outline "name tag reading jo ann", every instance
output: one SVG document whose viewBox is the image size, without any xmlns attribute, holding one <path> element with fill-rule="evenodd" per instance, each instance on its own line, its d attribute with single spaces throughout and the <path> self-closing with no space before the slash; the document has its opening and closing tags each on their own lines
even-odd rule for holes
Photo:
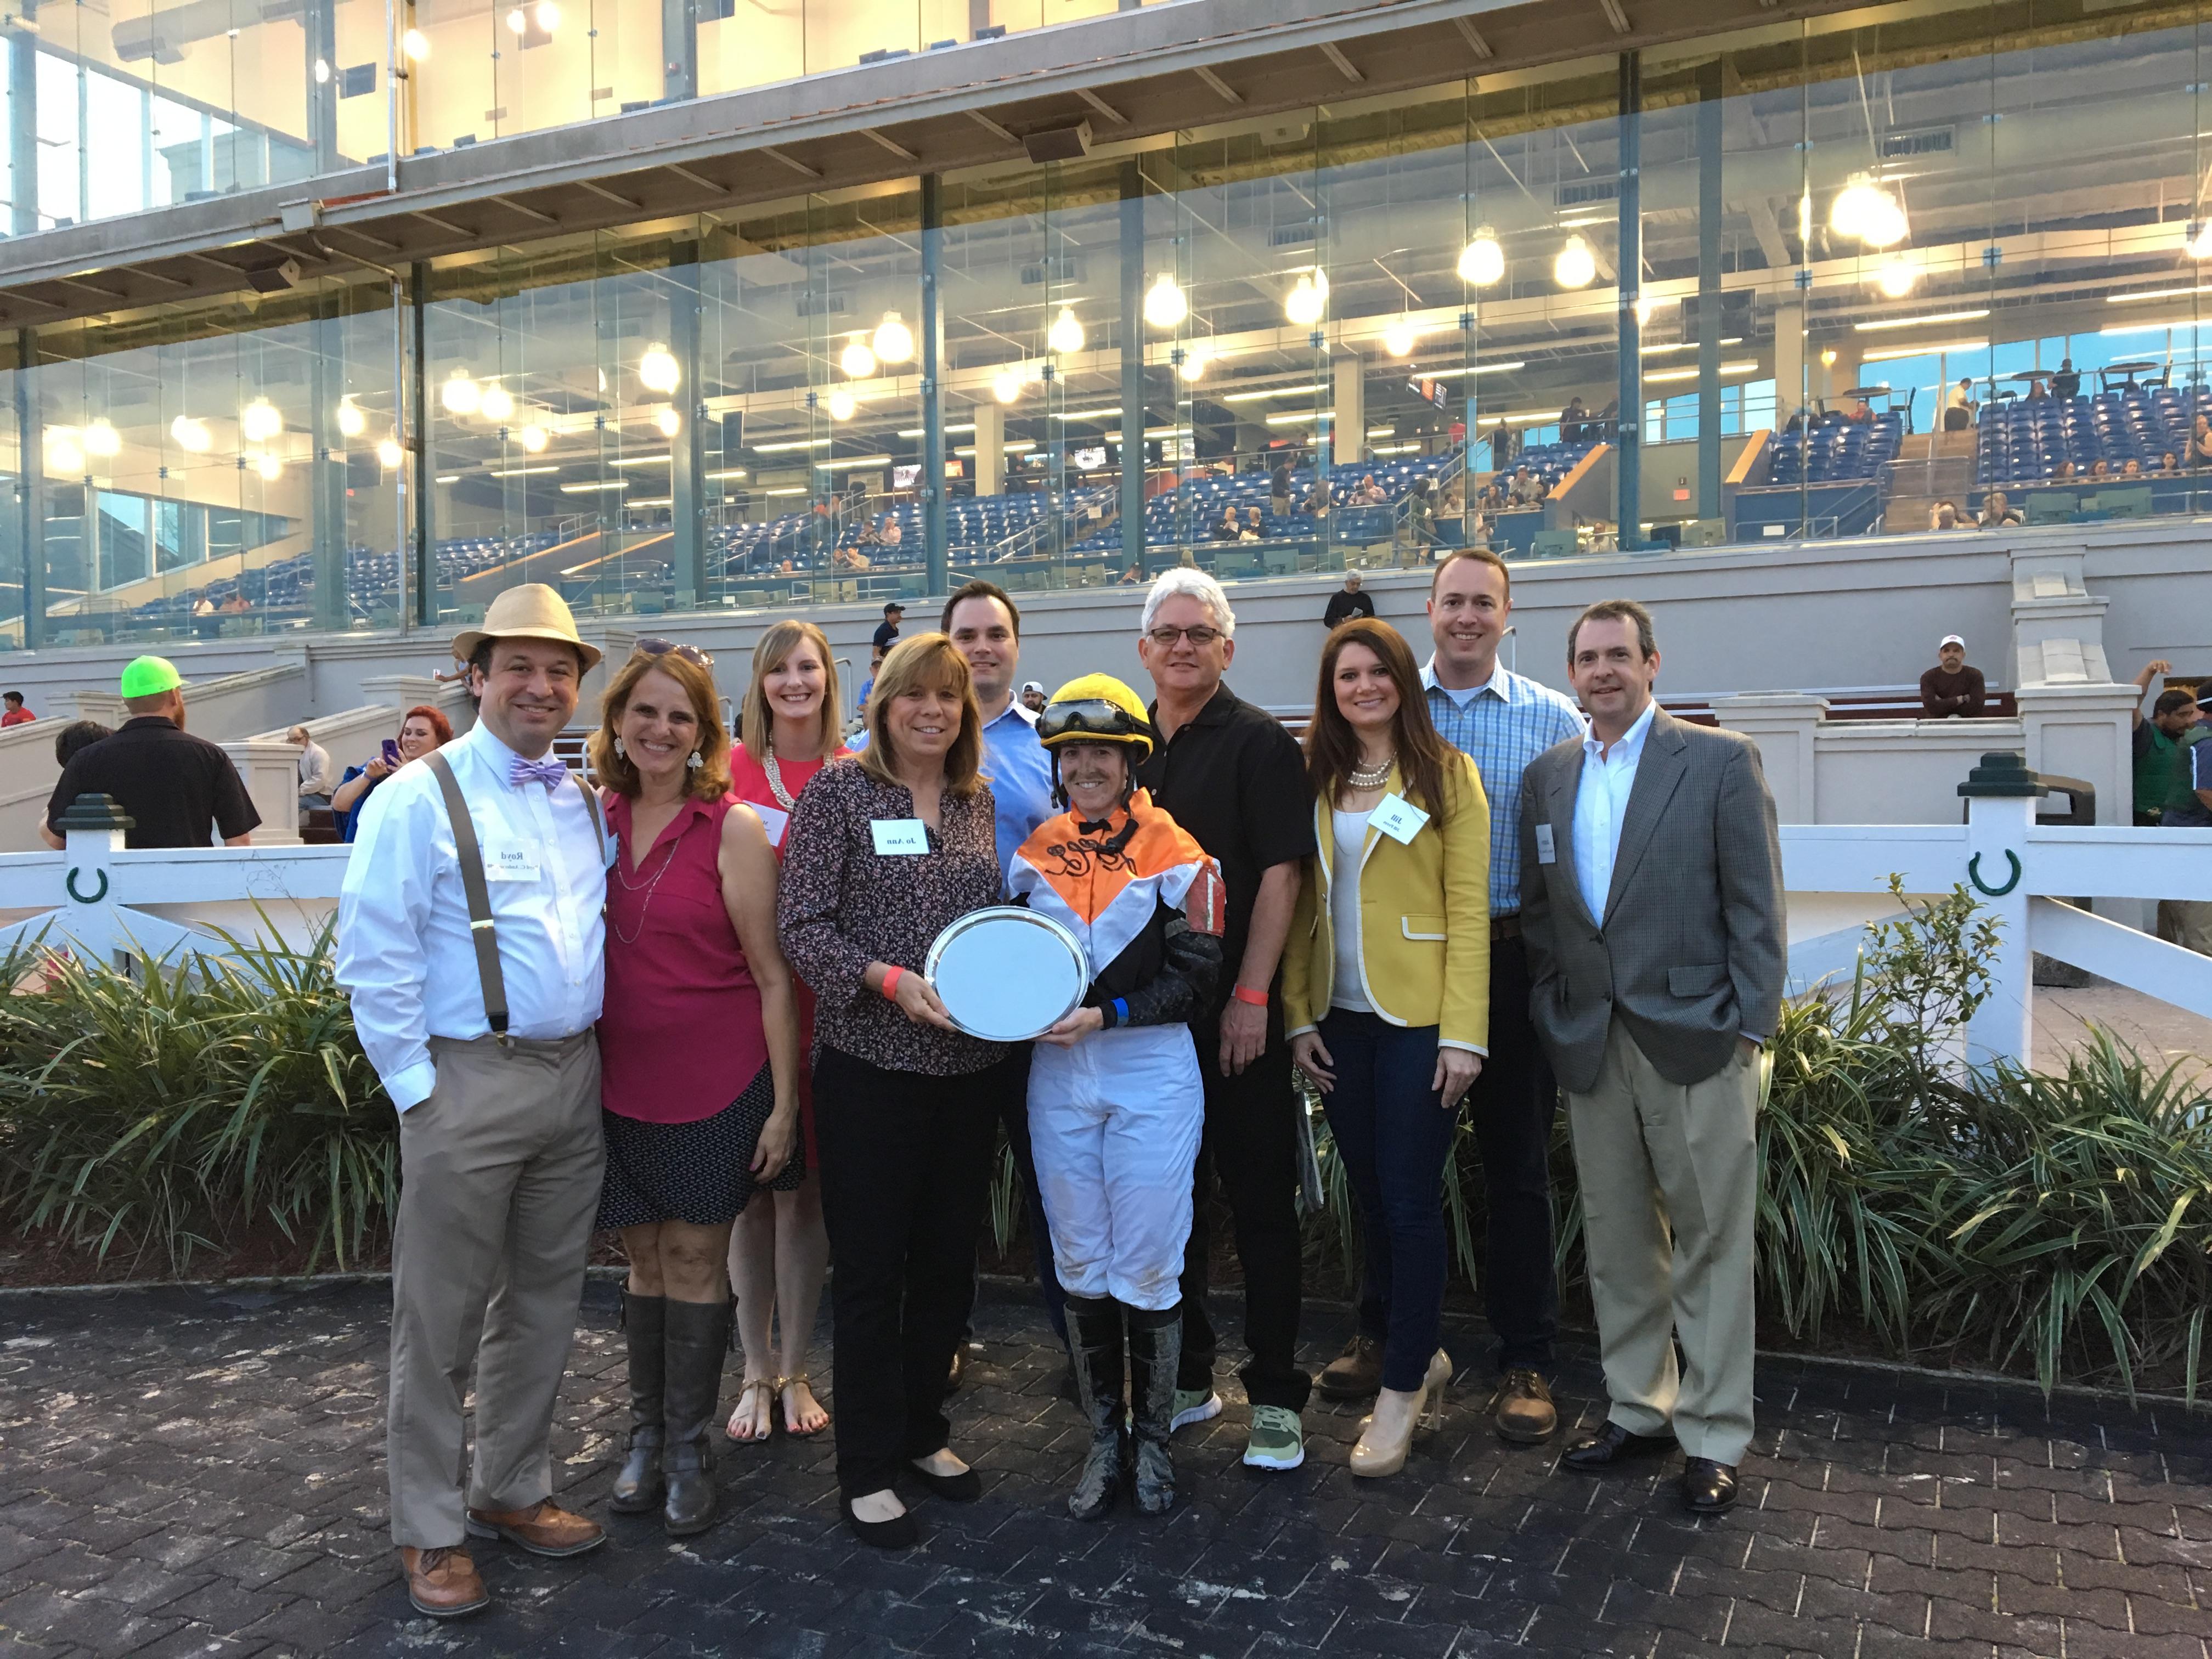
<svg viewBox="0 0 2212 1659">
<path fill-rule="evenodd" d="M 926 855 L 929 850 L 926 826 L 920 818 L 871 820 L 874 851 L 879 855 Z"/>
<path fill-rule="evenodd" d="M 1386 796 L 1372 811 L 1370 821 L 1375 829 L 1403 845 L 1409 845 L 1429 818 L 1429 814 L 1413 805 L 1399 794 L 1394 793 Z"/>
</svg>

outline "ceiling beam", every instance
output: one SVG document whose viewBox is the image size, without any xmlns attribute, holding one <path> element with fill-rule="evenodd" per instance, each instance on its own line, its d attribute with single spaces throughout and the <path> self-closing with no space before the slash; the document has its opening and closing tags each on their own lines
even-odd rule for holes
<svg viewBox="0 0 2212 1659">
<path fill-rule="evenodd" d="M 1364 83 L 1366 78 L 1358 69 L 1353 65 L 1340 47 L 1331 42 L 1323 42 L 1320 47 L 1323 54 L 1347 82 L 1355 84 Z"/>
<path fill-rule="evenodd" d="M 820 171 L 798 160 L 785 150 L 775 146 L 761 146 L 758 152 L 810 179 L 819 180 L 824 176 Z"/>
<path fill-rule="evenodd" d="M 908 163 L 920 163 L 920 155 L 901 144 L 874 126 L 861 129 L 863 135 L 892 155 Z"/>
<path fill-rule="evenodd" d="M 1240 106 L 1245 102 L 1243 96 L 1228 85 L 1212 68 L 1200 65 L 1194 69 L 1195 75 L 1225 101 L 1232 105 Z"/>
<path fill-rule="evenodd" d="M 1452 19 L 1455 27 L 1474 56 L 1480 60 L 1489 60 L 1495 57 L 1494 50 L 1486 40 L 1469 20 L 1462 16 Z"/>
<path fill-rule="evenodd" d="M 1129 125 L 1128 118 L 1107 102 L 1096 93 L 1087 88 L 1077 88 L 1077 95 L 1092 109 L 1109 120 L 1121 125 Z"/>
</svg>

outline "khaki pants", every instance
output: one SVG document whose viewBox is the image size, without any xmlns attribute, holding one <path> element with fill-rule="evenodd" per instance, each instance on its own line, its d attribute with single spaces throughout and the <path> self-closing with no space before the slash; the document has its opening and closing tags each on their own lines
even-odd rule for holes
<svg viewBox="0 0 2212 1659">
<path fill-rule="evenodd" d="M 574 1332 L 605 1164 L 595 1034 L 550 1042 L 430 1039 L 438 1078 L 432 1095 L 401 1115 L 402 1189 L 395 1231 L 387 1455 L 392 1534 L 398 1545 L 434 1548 L 464 1542 L 464 1403 L 472 1364 L 476 1369 L 476 1448 L 466 1506 L 504 1510 L 526 1508 L 552 1494 L 549 1431 Z"/>
<path fill-rule="evenodd" d="M 1741 1045 L 1718 1073 L 1692 1085 L 1665 1080 L 1616 1018 L 1608 1034 L 1603 1066 L 1590 1093 L 1567 1093 L 1571 1132 L 1584 1213 L 1585 1244 L 1613 1421 L 1638 1435 L 1675 1434 L 1686 1454 L 1735 1466 L 1752 1438 L 1754 1349 L 1754 1228 L 1759 1182 L 1755 1121 L 1760 1060 Z M 1674 1340 L 1678 1335 L 1684 1361 L 1679 1376 Z"/>
<path fill-rule="evenodd" d="M 2157 931 L 2159 937 L 2202 954 L 2212 956 L 2212 901 L 2160 900 L 2157 915 Z"/>
</svg>

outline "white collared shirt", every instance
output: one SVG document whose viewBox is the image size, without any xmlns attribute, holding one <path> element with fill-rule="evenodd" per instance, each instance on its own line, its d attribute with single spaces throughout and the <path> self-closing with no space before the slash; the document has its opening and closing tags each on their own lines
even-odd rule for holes
<svg viewBox="0 0 2212 1659">
<path fill-rule="evenodd" d="M 1571 827 L 1572 852 L 1577 884 L 1590 916 L 1601 925 L 1619 851 L 1622 826 L 1656 705 L 1655 701 L 1607 751 L 1594 734 L 1583 738 L 1583 759 Z"/>
<path fill-rule="evenodd" d="M 341 888 L 336 975 L 349 992 L 361 1045 L 402 1113 L 428 1097 L 436 1081 L 428 1038 L 475 1039 L 489 1030 L 453 835 L 437 780 L 419 760 L 400 769 L 369 796 Z M 605 849 L 591 811 L 575 784 L 509 783 L 513 752 L 481 725 L 441 750 L 465 799 L 488 867 L 504 863 L 509 878 L 488 883 L 510 1015 L 510 1036 L 554 1040 L 586 1030 L 600 1016 L 604 982 Z"/>
</svg>

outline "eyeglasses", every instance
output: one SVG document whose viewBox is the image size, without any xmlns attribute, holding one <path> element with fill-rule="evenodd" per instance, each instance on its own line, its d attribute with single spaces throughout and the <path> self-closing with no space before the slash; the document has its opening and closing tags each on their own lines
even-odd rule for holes
<svg viewBox="0 0 2212 1659">
<path fill-rule="evenodd" d="M 634 655 L 657 656 L 672 653 L 704 668 L 712 669 L 714 659 L 711 655 L 692 646 L 655 636 L 638 639 L 634 644 Z"/>
<path fill-rule="evenodd" d="M 1202 648 L 1224 637 L 1222 630 L 1202 624 L 1183 628 L 1164 625 L 1157 626 L 1147 631 L 1147 636 L 1155 645 L 1164 649 L 1171 649 L 1181 640 L 1187 640 L 1194 647 Z"/>
</svg>

